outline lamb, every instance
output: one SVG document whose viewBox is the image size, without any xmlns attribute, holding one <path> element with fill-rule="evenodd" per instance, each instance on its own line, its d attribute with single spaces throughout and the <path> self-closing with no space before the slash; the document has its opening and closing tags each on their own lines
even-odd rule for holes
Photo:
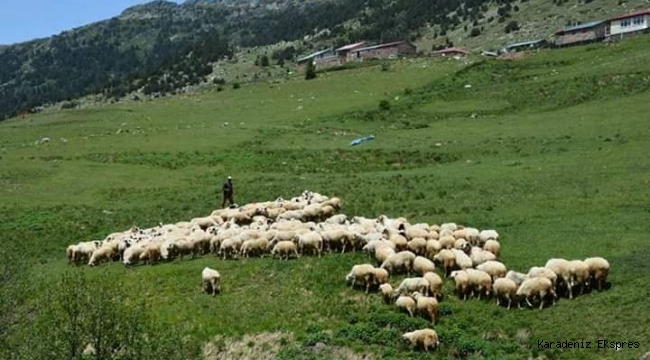
<svg viewBox="0 0 650 360">
<path fill-rule="evenodd" d="M 497 278 L 505 277 L 507 272 L 506 266 L 502 263 L 497 261 L 488 261 L 476 267 L 477 270 L 483 271 L 487 273 L 491 276 L 493 282 Z"/>
<path fill-rule="evenodd" d="M 408 274 L 410 274 L 415 256 L 416 255 L 409 251 L 402 251 L 395 254 L 391 255 L 381 264 L 381 268 L 385 269 L 392 274 L 401 272 L 405 272 Z"/>
<path fill-rule="evenodd" d="M 427 240 L 426 240 L 422 237 L 416 237 L 409 241 L 406 248 L 417 255 L 424 255 L 426 254 L 426 250 Z"/>
<path fill-rule="evenodd" d="M 416 257 L 413 262 L 413 270 L 417 273 L 421 275 L 424 275 L 425 273 L 432 272 L 435 270 L 435 266 L 433 262 L 430 260 L 424 257 L 420 256 L 416 256 Z"/>
<path fill-rule="evenodd" d="M 456 249 L 451 249 L 455 256 L 455 261 L 457 266 L 461 269 L 468 269 L 473 267 L 473 264 L 471 259 L 467 254 L 460 250 Z"/>
<path fill-rule="evenodd" d="M 146 264 L 152 265 L 161 258 L 161 253 L 159 245 L 154 243 L 151 243 L 146 246 L 144 250 L 140 255 L 139 259 L 145 263 Z"/>
<path fill-rule="evenodd" d="M 442 265 L 445 270 L 445 274 L 447 277 L 456 266 L 456 260 L 455 253 L 450 250 L 444 249 L 434 256 L 434 261 L 435 261 Z"/>
<path fill-rule="evenodd" d="M 483 271 L 469 268 L 471 269 L 466 269 L 467 274 L 469 278 L 469 282 L 472 288 L 472 295 L 475 289 L 478 293 L 478 299 L 480 300 L 483 291 L 488 298 L 491 292 L 492 284 L 492 280 L 491 276 L 487 273 Z"/>
<path fill-rule="evenodd" d="M 483 249 L 492 253 L 496 256 L 498 257 L 500 250 L 500 245 L 498 241 L 490 239 L 486 241 L 483 247 Z"/>
<path fill-rule="evenodd" d="M 544 277 L 538 277 L 525 280 L 520 286 L 517 291 L 516 294 L 519 300 L 524 299 L 529 306 L 533 308 L 533 306 L 530 300 L 537 296 L 540 300 L 540 309 L 542 309 L 544 305 L 545 297 L 550 294 L 553 298 L 553 305 L 555 305 L 555 300 L 557 297 L 550 280 Z M 519 308 L 521 308 L 521 301 L 519 304 Z"/>
<path fill-rule="evenodd" d="M 395 295 L 400 295 L 409 294 L 414 292 L 425 293 L 429 290 L 429 283 L 422 277 L 415 277 L 413 278 L 406 278 L 401 282 L 399 286 L 395 291 Z"/>
<path fill-rule="evenodd" d="M 392 300 L 393 290 L 392 286 L 388 283 L 384 283 L 379 286 L 379 288 L 382 294 L 385 303 L 390 304 Z"/>
<path fill-rule="evenodd" d="M 89 260 L 88 265 L 93 266 L 97 265 L 104 260 L 112 261 L 116 253 L 115 248 L 108 246 L 103 246 L 93 252 Z"/>
<path fill-rule="evenodd" d="M 439 341 L 437 333 L 432 329 L 421 329 L 411 332 L 407 332 L 402 335 L 403 338 L 409 340 L 412 345 L 417 348 L 420 347 L 427 353 L 430 349 L 434 349 L 439 346 Z"/>
<path fill-rule="evenodd" d="M 506 278 L 514 282 L 517 286 L 521 285 L 521 283 L 529 278 L 530 277 L 526 274 L 514 271 L 515 270 L 511 270 L 506 273 Z"/>
<path fill-rule="evenodd" d="M 558 277 L 557 285 L 561 284 L 560 283 L 560 279 L 564 287 L 566 287 L 570 299 L 574 298 L 573 297 L 571 275 L 571 267 L 568 260 L 563 259 L 549 259 L 544 267 L 551 269 Z"/>
<path fill-rule="evenodd" d="M 412 297 L 408 296 L 399 296 L 395 302 L 395 305 L 400 309 L 409 313 L 410 317 L 414 317 L 414 315 L 416 308 L 416 303 L 414 299 Z"/>
<path fill-rule="evenodd" d="M 370 287 L 374 281 L 375 268 L 370 264 L 361 264 L 359 265 L 354 265 L 351 270 L 346 276 L 346 283 L 350 284 L 353 287 L 358 283 L 365 286 L 366 295 L 369 291 Z"/>
<path fill-rule="evenodd" d="M 210 268 L 209 267 L 205 267 L 202 272 L 202 282 L 203 288 L 205 292 L 214 296 L 218 293 L 221 293 L 221 280 L 220 275 L 218 271 Z"/>
<path fill-rule="evenodd" d="M 451 272 L 450 277 L 454 280 L 455 284 L 455 290 L 458 297 L 463 299 L 461 300 L 466 300 L 469 291 L 471 287 L 470 284 L 469 277 L 467 272 L 463 270 L 458 270 Z"/>
<path fill-rule="evenodd" d="M 418 292 L 414 292 L 412 296 L 415 300 L 417 309 L 419 314 L 424 315 L 428 315 L 430 318 L 432 323 L 436 323 L 438 316 L 438 300 L 434 297 L 427 297 Z"/>
<path fill-rule="evenodd" d="M 606 283 L 609 272 L 610 265 L 607 260 L 601 257 L 592 257 L 584 260 L 584 262 L 587 266 L 589 270 L 590 283 L 593 285 L 597 284 L 599 290 L 602 290 L 602 286 Z"/>
<path fill-rule="evenodd" d="M 437 298 L 441 298 L 442 294 L 442 290 L 443 282 L 442 278 L 434 272 L 428 272 L 423 274 L 423 278 L 429 283 L 429 289 L 428 294 Z"/>
<path fill-rule="evenodd" d="M 493 291 L 496 298 L 496 303 L 498 307 L 502 301 L 507 300 L 507 309 L 510 310 L 512 301 L 516 298 L 516 294 L 518 286 L 515 282 L 509 279 L 505 278 L 499 278 L 494 281 L 493 287 Z"/>
<path fill-rule="evenodd" d="M 485 250 L 479 247 L 473 247 L 471 248 L 470 253 L 470 257 L 472 261 L 473 266 L 477 266 L 483 263 L 488 261 L 492 261 L 496 260 L 496 256 L 492 253 Z"/>
<path fill-rule="evenodd" d="M 292 255 L 298 258 L 299 256 L 297 249 L 296 244 L 291 241 L 281 241 L 275 244 L 271 252 L 274 259 L 277 254 L 281 259 L 288 260 Z"/>
<path fill-rule="evenodd" d="M 298 235 L 294 238 L 294 242 L 297 241 L 299 250 L 302 256 L 306 251 L 310 251 L 314 254 L 317 254 L 320 258 L 322 253 L 323 245 L 323 239 L 319 233 L 313 231 L 304 234 Z"/>
<path fill-rule="evenodd" d="M 589 286 L 588 279 L 589 281 L 589 267 L 584 261 L 580 260 L 573 260 L 569 262 L 570 266 L 571 278 L 571 287 L 580 286 L 580 294 L 583 294 L 585 286 Z"/>
</svg>

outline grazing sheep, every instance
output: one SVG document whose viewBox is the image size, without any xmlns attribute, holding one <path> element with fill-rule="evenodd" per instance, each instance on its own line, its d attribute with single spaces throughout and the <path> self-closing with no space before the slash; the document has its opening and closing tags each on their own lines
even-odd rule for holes
<svg viewBox="0 0 650 360">
<path fill-rule="evenodd" d="M 471 245 L 468 241 L 463 238 L 460 238 L 456 240 L 454 244 L 454 248 L 462 251 L 466 253 L 469 253 L 471 249 Z"/>
<path fill-rule="evenodd" d="M 573 260 L 569 261 L 571 276 L 571 282 L 570 286 L 575 287 L 579 286 L 580 290 L 579 295 L 583 294 L 585 286 L 589 286 L 589 267 L 584 261 L 580 260 Z"/>
<path fill-rule="evenodd" d="M 381 285 L 389 282 L 390 275 L 387 270 L 380 268 L 375 268 L 374 271 L 374 279 L 375 285 Z"/>
<path fill-rule="evenodd" d="M 140 256 L 140 260 L 144 262 L 145 264 L 152 265 L 160 259 L 161 255 L 160 247 L 159 245 L 154 243 L 151 243 L 146 246 L 144 251 L 142 252 Z"/>
<path fill-rule="evenodd" d="M 243 243 L 239 237 L 235 235 L 235 237 L 227 239 L 222 242 L 220 246 L 219 253 L 224 260 L 228 258 L 235 258 L 237 254 L 239 254 Z"/>
<path fill-rule="evenodd" d="M 416 306 L 419 314 L 429 316 L 431 322 L 435 324 L 437 320 L 438 316 L 438 300 L 434 297 L 430 297 L 424 296 L 418 292 L 414 292 L 412 295 L 416 302 Z"/>
<path fill-rule="evenodd" d="M 210 268 L 209 267 L 205 267 L 202 272 L 202 285 L 205 292 L 214 296 L 218 293 L 221 293 L 221 284 L 220 286 L 221 280 L 220 275 L 218 271 Z"/>
<path fill-rule="evenodd" d="M 380 265 L 390 257 L 396 253 L 392 248 L 388 247 L 380 247 L 382 248 L 378 248 L 375 252 L 375 258 Z"/>
<path fill-rule="evenodd" d="M 442 278 L 434 272 L 428 272 L 423 274 L 423 278 L 429 283 L 429 289 L 428 294 L 437 298 L 441 298 L 442 294 L 442 290 L 443 282 Z"/>
<path fill-rule="evenodd" d="M 488 261 L 476 267 L 477 270 L 483 271 L 487 273 L 491 276 L 493 282 L 497 278 L 505 277 L 507 272 L 506 266 L 502 263 L 497 261 Z"/>
<path fill-rule="evenodd" d="M 455 256 L 455 261 L 457 266 L 461 269 L 468 269 L 473 267 L 473 264 L 471 258 L 464 252 L 460 250 L 456 249 L 451 249 Z"/>
<path fill-rule="evenodd" d="M 557 274 L 554 273 L 551 269 L 544 267 L 531 267 L 527 275 L 529 277 L 527 278 L 541 277 L 545 277 L 549 279 L 552 283 L 554 287 L 555 287 L 557 280 Z"/>
<path fill-rule="evenodd" d="M 403 251 L 408 249 L 408 240 L 404 236 L 397 234 L 396 235 L 390 236 L 389 241 L 393 243 L 395 246 L 396 251 Z"/>
<path fill-rule="evenodd" d="M 365 285 L 365 290 L 366 294 L 368 293 L 371 285 L 373 284 L 374 280 L 375 269 L 373 265 L 369 264 L 361 264 L 359 265 L 354 265 L 351 270 L 346 276 L 346 282 L 353 287 L 357 284 Z"/>
<path fill-rule="evenodd" d="M 465 270 L 469 278 L 469 282 L 472 289 L 472 293 L 473 295 L 475 290 L 478 294 L 478 299 L 481 300 L 481 296 L 485 291 L 485 296 L 488 297 L 490 296 L 492 285 L 492 280 L 491 276 L 487 273 L 483 271 L 469 268 Z"/>
<path fill-rule="evenodd" d="M 405 272 L 408 274 L 410 274 L 415 256 L 416 255 L 409 251 L 402 251 L 395 254 L 391 255 L 381 264 L 381 268 L 386 269 L 389 273 L 394 274 L 401 272 Z"/>
<path fill-rule="evenodd" d="M 444 249 L 434 256 L 434 261 L 435 261 L 442 265 L 445 270 L 445 276 L 449 276 L 452 270 L 454 270 L 456 266 L 456 260 L 455 253 L 450 250 Z"/>
<path fill-rule="evenodd" d="M 500 252 L 500 244 L 498 241 L 490 239 L 491 240 L 487 240 L 483 246 L 483 249 L 494 254 L 497 258 Z"/>
<path fill-rule="evenodd" d="M 529 275 L 511 270 L 506 273 L 506 278 L 514 282 L 517 286 L 521 285 L 521 283 L 529 278 Z"/>
<path fill-rule="evenodd" d="M 417 348 L 422 348 L 426 353 L 431 349 L 436 349 L 439 345 L 439 341 L 437 333 L 432 329 L 422 329 L 411 332 L 403 333 L 402 337 L 407 340 L 409 340 L 412 345 Z"/>
<path fill-rule="evenodd" d="M 479 238 L 479 230 L 475 228 L 471 228 L 468 227 L 464 228 L 465 234 L 465 239 L 473 245 L 477 245 Z"/>
<path fill-rule="evenodd" d="M 395 302 L 396 307 L 404 311 L 408 312 L 410 317 L 414 317 L 414 314 L 416 310 L 416 303 L 414 299 L 412 297 L 408 296 L 399 296 Z"/>
<path fill-rule="evenodd" d="M 294 238 L 294 242 L 297 241 L 300 254 L 303 255 L 309 250 L 313 255 L 318 255 L 318 257 L 321 257 L 323 246 L 323 239 L 319 233 L 313 231 L 304 234 L 298 235 Z"/>
<path fill-rule="evenodd" d="M 281 259 L 288 260 L 292 255 L 298 258 L 299 256 L 297 249 L 297 247 L 295 243 L 291 241 L 280 241 L 274 246 L 271 252 L 274 259 L 277 254 Z"/>
<path fill-rule="evenodd" d="M 126 249 L 123 255 L 123 263 L 126 267 L 130 266 L 139 260 L 140 256 L 144 251 L 145 249 L 142 245 L 138 244 L 130 247 Z"/>
<path fill-rule="evenodd" d="M 330 217 L 324 221 L 325 223 L 332 224 L 344 224 L 347 220 L 347 216 L 343 214 L 339 214 Z"/>
<path fill-rule="evenodd" d="M 510 310 L 512 301 L 516 298 L 517 284 L 513 281 L 509 279 L 505 278 L 499 278 L 494 281 L 493 290 L 496 300 L 497 307 L 502 302 L 507 300 L 507 309 Z"/>
<path fill-rule="evenodd" d="M 427 240 L 424 239 L 426 238 L 420 237 L 416 237 L 407 243 L 407 249 L 417 255 L 424 255 L 426 254 L 426 250 Z"/>
<path fill-rule="evenodd" d="M 484 230 L 479 233 L 479 239 L 481 243 L 485 243 L 489 240 L 499 240 L 499 234 L 494 230 Z"/>
<path fill-rule="evenodd" d="M 362 251 L 368 252 L 367 253 L 372 256 L 375 255 L 376 250 L 383 247 L 388 247 L 394 250 L 396 249 L 395 244 L 387 240 L 372 240 L 368 242 L 363 246 Z"/>
<path fill-rule="evenodd" d="M 570 299 L 574 298 L 573 297 L 571 276 L 571 267 L 569 261 L 562 259 L 549 259 L 546 264 L 545 267 L 550 269 L 557 275 L 558 279 L 556 286 L 563 285 L 566 289 Z"/>
<path fill-rule="evenodd" d="M 545 299 L 547 295 L 551 295 L 553 298 L 553 305 L 555 305 L 555 300 L 557 297 L 550 280 L 544 277 L 537 277 L 525 280 L 519 287 L 516 293 L 519 301 L 519 308 L 521 308 L 521 299 L 525 300 L 528 305 L 532 308 L 533 306 L 530 300 L 536 297 L 540 300 L 540 305 L 539 309 L 543 308 Z"/>
<path fill-rule="evenodd" d="M 406 228 L 404 233 L 406 238 L 412 241 L 413 239 L 418 238 L 426 239 L 429 235 L 429 231 L 428 230 L 412 226 L 406 227 Z"/>
<path fill-rule="evenodd" d="M 413 278 L 406 278 L 401 282 L 399 286 L 395 291 L 395 295 L 402 295 L 409 294 L 414 292 L 425 293 L 429 290 L 429 283 L 422 277 L 415 277 Z"/>
<path fill-rule="evenodd" d="M 463 270 L 458 270 L 451 272 L 450 277 L 454 280 L 455 284 L 455 289 L 457 296 L 463 300 L 466 300 L 468 293 L 471 288 L 469 277 L 467 272 Z"/>
<path fill-rule="evenodd" d="M 473 266 L 477 266 L 483 263 L 488 261 L 492 261 L 496 260 L 496 256 L 494 254 L 479 247 L 473 247 L 471 248 L 470 253 L 470 257 L 472 261 Z"/>
<path fill-rule="evenodd" d="M 416 256 L 416 257 L 413 262 L 413 268 L 414 272 L 418 274 L 423 275 L 428 272 L 432 272 L 435 270 L 435 266 L 433 262 L 430 260 L 424 257 L 420 256 Z"/>
<path fill-rule="evenodd" d="M 390 304 L 392 301 L 393 290 L 392 286 L 388 283 L 384 283 L 379 286 L 379 288 L 382 294 L 385 303 Z"/>
<path fill-rule="evenodd" d="M 427 239 L 426 248 L 426 257 L 430 259 L 434 259 L 433 258 L 442 248 L 438 240 L 432 239 L 428 240 Z"/>
<path fill-rule="evenodd" d="M 105 260 L 112 262 L 113 259 L 116 253 L 115 248 L 107 246 L 103 246 L 93 252 L 88 263 L 89 266 L 94 266 L 100 263 Z"/>
<path fill-rule="evenodd" d="M 597 284 L 599 290 L 602 290 L 602 286 L 606 283 L 609 272 L 610 265 L 606 259 L 599 257 L 592 257 L 584 260 L 584 262 L 588 267 L 589 271 L 590 283 L 591 285 Z"/>
<path fill-rule="evenodd" d="M 351 243 L 354 235 L 346 229 L 332 229 L 326 231 L 320 232 L 322 237 L 325 245 L 329 252 L 335 251 L 340 249 L 342 254 L 344 253 L 347 245 Z"/>
<path fill-rule="evenodd" d="M 456 240 L 453 236 L 443 236 L 438 239 L 438 241 L 442 249 L 451 249 L 454 247 Z"/>
</svg>

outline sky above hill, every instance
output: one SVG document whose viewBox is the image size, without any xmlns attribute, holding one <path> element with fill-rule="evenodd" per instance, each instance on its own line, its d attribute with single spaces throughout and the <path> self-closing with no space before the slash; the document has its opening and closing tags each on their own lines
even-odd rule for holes
<svg viewBox="0 0 650 360">
<path fill-rule="evenodd" d="M 5 45 L 55 35 L 63 31 L 116 16 L 128 7 L 149 2 L 148 0 L 0 0 L 0 44 Z M 179 3 L 183 1 L 174 0 Z"/>
</svg>

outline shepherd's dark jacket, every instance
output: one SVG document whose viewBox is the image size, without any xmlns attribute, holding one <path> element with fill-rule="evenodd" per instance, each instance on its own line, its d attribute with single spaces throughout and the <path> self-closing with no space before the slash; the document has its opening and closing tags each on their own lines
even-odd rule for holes
<svg viewBox="0 0 650 360">
<path fill-rule="evenodd" d="M 233 192 L 233 188 L 232 184 L 227 181 L 223 184 L 223 192 L 228 194 L 232 194 Z"/>
</svg>

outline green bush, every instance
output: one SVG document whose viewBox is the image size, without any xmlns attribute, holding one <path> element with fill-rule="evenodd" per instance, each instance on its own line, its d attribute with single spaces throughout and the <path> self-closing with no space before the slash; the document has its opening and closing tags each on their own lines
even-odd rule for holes
<svg viewBox="0 0 650 360">
<path fill-rule="evenodd" d="M 233 83 L 233 89 L 238 89 L 242 86 L 237 82 L 235 83 Z"/>
<path fill-rule="evenodd" d="M 390 109 L 390 105 L 389 101 L 385 100 L 381 100 L 379 103 L 379 109 L 385 111 L 391 110 Z"/>
</svg>

